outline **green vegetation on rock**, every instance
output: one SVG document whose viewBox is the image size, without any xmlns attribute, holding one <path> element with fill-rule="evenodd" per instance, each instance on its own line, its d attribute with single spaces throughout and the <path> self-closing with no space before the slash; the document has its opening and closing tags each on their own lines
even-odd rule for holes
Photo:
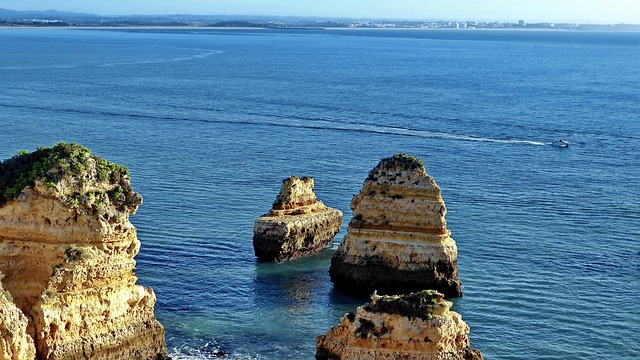
<svg viewBox="0 0 640 360">
<path fill-rule="evenodd" d="M 2 289 L 0 289 L 0 295 L 4 296 L 7 301 L 11 303 L 13 303 L 13 298 L 10 292 L 6 290 Z"/>
<path fill-rule="evenodd" d="M 369 180 L 377 179 L 377 175 L 379 171 L 385 172 L 391 170 L 395 171 L 399 169 L 410 170 L 423 169 L 425 168 L 424 164 L 422 160 L 416 157 L 409 155 L 400 153 L 386 158 L 382 158 L 378 165 L 373 169 L 369 172 L 368 179 Z"/>
<path fill-rule="evenodd" d="M 67 262 L 74 262 L 82 260 L 85 256 L 85 251 L 83 248 L 74 246 L 70 246 L 65 250 L 65 254 L 64 257 Z"/>
<path fill-rule="evenodd" d="M 12 199 L 17 198 L 25 187 L 34 185 L 37 179 L 49 189 L 55 189 L 62 179 L 69 178 L 90 182 L 117 184 L 116 186 L 109 186 L 112 190 L 104 192 L 88 192 L 84 194 L 70 194 L 62 200 L 68 207 L 77 208 L 82 203 L 90 204 L 95 209 L 106 206 L 108 200 L 118 200 L 122 202 L 126 201 L 124 194 L 133 192 L 129 183 L 129 171 L 126 167 L 112 163 L 97 156 L 91 155 L 90 150 L 76 143 L 69 143 L 61 142 L 51 147 L 41 147 L 30 153 L 24 150 L 18 152 L 15 156 L 0 163 L 0 205 Z"/>
<path fill-rule="evenodd" d="M 390 157 L 385 158 L 381 159 L 380 167 L 389 169 L 394 168 L 398 166 L 409 169 L 424 168 L 424 164 L 422 160 L 416 157 L 402 153 L 396 154 Z"/>
<path fill-rule="evenodd" d="M 443 299 L 443 295 L 433 290 L 424 290 L 419 292 L 405 295 L 395 296 L 391 296 L 385 295 L 372 302 L 365 305 L 365 309 L 370 312 L 379 313 L 397 314 L 402 316 L 428 319 L 434 316 L 434 306 L 443 306 L 446 304 Z"/>
</svg>

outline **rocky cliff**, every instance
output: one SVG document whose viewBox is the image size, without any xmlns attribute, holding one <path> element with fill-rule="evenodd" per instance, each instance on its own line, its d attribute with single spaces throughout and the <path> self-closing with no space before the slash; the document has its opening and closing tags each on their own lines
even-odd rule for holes
<svg viewBox="0 0 640 360">
<path fill-rule="evenodd" d="M 450 310 L 452 303 L 443 299 L 445 295 L 429 290 L 417 293 L 399 296 L 383 296 L 373 295 L 370 303 L 357 308 L 356 313 L 346 314 L 341 320 L 340 324 L 332 328 L 327 334 L 318 337 L 316 343 L 317 350 L 316 359 L 320 360 L 375 359 L 438 360 L 481 360 L 483 355 L 477 350 L 471 349 L 468 336 L 469 328 L 460 315 Z"/>
<path fill-rule="evenodd" d="M 129 221 L 129 216 L 135 213 L 142 199 L 131 187 L 127 169 L 90 154 L 89 150 L 79 145 L 61 143 L 51 148 L 41 148 L 32 153 L 22 153 L 0 164 L 0 269 L 5 275 L 2 283 L 13 299 L 13 303 L 30 319 L 28 333 L 34 339 L 38 359 L 161 359 L 166 357 L 164 329 L 154 316 L 155 295 L 152 290 L 136 284 L 134 256 L 138 253 L 140 246 L 135 228 Z"/>
<path fill-rule="evenodd" d="M 318 200 L 313 192 L 314 179 L 309 177 L 298 178 L 293 176 L 283 180 L 282 187 L 269 213 L 258 218 L 255 223 L 253 242 L 255 254 L 260 261 L 283 261 L 291 259 L 318 251 L 327 245 L 339 231 L 342 223 L 342 212 L 328 207 Z"/>
<path fill-rule="evenodd" d="M 445 220 L 446 208 L 440 193 L 440 189 L 432 177 L 428 175 L 421 160 L 404 154 L 399 154 L 382 160 L 369 174 L 360 192 L 351 200 L 352 218 L 348 227 L 348 233 L 332 258 L 330 270 L 331 279 L 337 287 L 370 292 L 377 290 L 385 293 L 400 294 L 427 289 L 435 289 L 450 297 L 462 296 L 461 287 L 458 279 L 456 242 L 451 238 Z"/>
<path fill-rule="evenodd" d="M 36 353 L 33 338 L 27 332 L 28 321 L 26 316 L 13 304 L 13 300 L 11 294 L 3 289 L 0 283 L 0 359 L 9 360 L 31 360 L 35 359 Z M 0 274 L 0 280 L 4 275 Z"/>
</svg>

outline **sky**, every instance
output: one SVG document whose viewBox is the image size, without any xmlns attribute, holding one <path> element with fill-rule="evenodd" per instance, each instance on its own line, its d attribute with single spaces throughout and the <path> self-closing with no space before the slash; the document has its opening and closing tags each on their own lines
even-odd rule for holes
<svg viewBox="0 0 640 360">
<path fill-rule="evenodd" d="M 0 0 L 0 8 L 15 10 L 54 10 L 80 12 L 102 15 L 127 15 L 136 14 L 151 15 L 174 14 L 215 15 L 268 15 L 369 18 L 448 20 L 505 21 L 514 22 L 522 19 L 528 22 L 628 23 L 640 24 L 640 0 L 89 0 Z"/>
</svg>

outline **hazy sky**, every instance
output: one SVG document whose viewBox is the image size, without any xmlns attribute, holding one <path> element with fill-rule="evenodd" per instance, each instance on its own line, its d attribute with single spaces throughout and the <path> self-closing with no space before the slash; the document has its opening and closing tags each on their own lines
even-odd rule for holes
<svg viewBox="0 0 640 360">
<path fill-rule="evenodd" d="M 640 0 L 278 0 L 75 0 L 0 0 L 0 7 L 15 10 L 59 10 L 90 13 L 104 15 L 147 14 L 197 14 L 214 15 L 218 14 L 241 15 L 292 15 L 334 17 L 354 17 L 412 19 L 477 20 L 516 21 L 521 18 L 529 21 L 621 23 L 640 23 Z"/>
</svg>

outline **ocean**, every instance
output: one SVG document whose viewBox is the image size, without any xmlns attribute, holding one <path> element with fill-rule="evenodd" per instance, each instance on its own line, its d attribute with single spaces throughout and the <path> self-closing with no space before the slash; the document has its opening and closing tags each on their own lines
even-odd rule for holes
<svg viewBox="0 0 640 360">
<path fill-rule="evenodd" d="M 453 305 L 470 327 L 471 344 L 489 359 L 640 359 L 640 33 L 560 31 L 374 30 L 0 29 L 0 159 L 61 141 L 82 143 L 95 153 L 130 168 L 135 189 L 145 198 L 133 219 L 143 246 L 137 258 L 138 283 L 153 288 L 157 296 L 156 315 L 166 329 L 169 352 L 174 359 L 214 359 L 222 352 L 232 359 L 311 359 L 315 353 L 315 337 L 327 332 L 343 315 L 369 300 L 335 291 L 327 275 L 331 256 L 344 236 L 351 213 L 348 204 L 379 159 L 399 152 L 419 156 L 439 185 L 448 210 L 446 220 L 459 249 L 459 272 L 464 294 Z M 293 175 L 314 177 L 318 199 L 345 212 L 344 226 L 330 247 L 318 254 L 282 264 L 257 263 L 251 246 L 254 219 L 268 211 L 284 178 Z M 549 143 L 560 138 L 572 142 L 569 148 L 554 148 Z"/>
</svg>

